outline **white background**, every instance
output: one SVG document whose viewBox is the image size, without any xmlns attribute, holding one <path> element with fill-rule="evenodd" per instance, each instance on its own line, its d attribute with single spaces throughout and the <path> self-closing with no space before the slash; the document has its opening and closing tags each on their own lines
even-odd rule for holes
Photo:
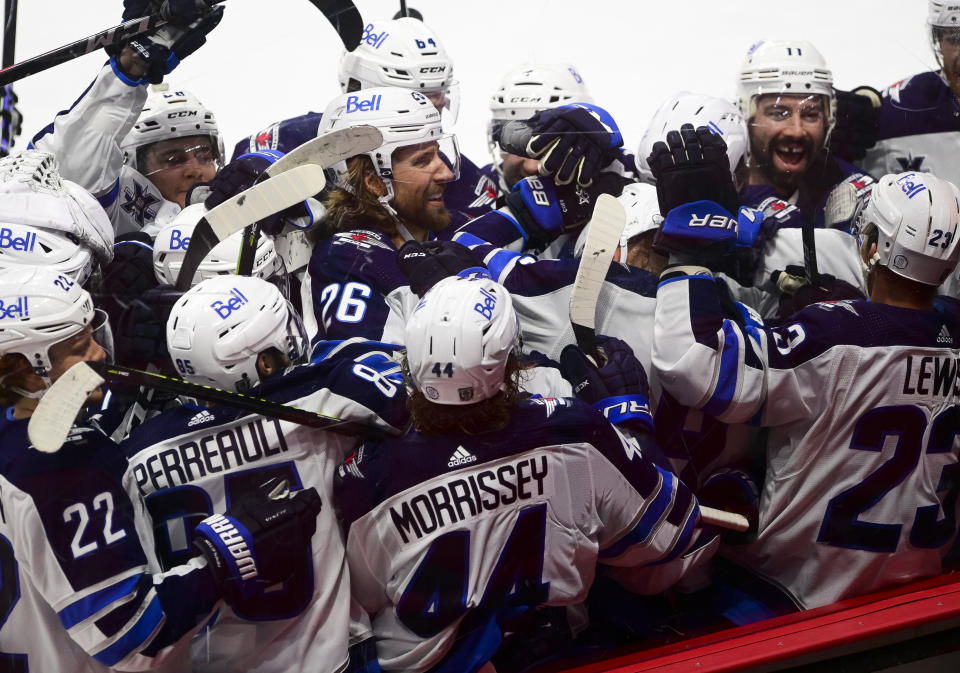
<svg viewBox="0 0 960 673">
<path fill-rule="evenodd" d="M 410 0 L 410 5 L 420 10 L 452 56 L 463 96 L 457 129 L 462 151 L 480 165 L 489 161 L 484 138 L 489 100 L 504 73 L 526 62 L 568 62 L 578 67 L 597 103 L 608 109 L 621 126 L 627 147 L 634 150 L 652 113 L 666 96 L 682 89 L 732 98 L 736 72 L 749 45 L 760 39 L 804 39 L 813 42 L 824 55 L 840 89 L 868 83 L 880 89 L 911 74 L 936 67 L 925 29 L 926 0 L 802 0 L 790 3 L 761 0 L 629 0 L 489 0 L 480 3 L 451 0 Z M 333 30 L 308 0 L 228 0 L 224 19 L 204 47 L 188 59 L 167 79 L 177 85 L 194 91 L 216 114 L 230 153 L 236 140 L 277 120 L 322 108 L 338 93 L 337 68 L 342 48 Z M 121 0 L 20 0 L 16 56 L 19 61 L 117 24 L 122 10 Z M 106 59 L 100 51 L 23 80 L 15 85 L 24 117 L 24 133 L 16 147 L 24 148 L 29 138 L 78 97 Z M 390 18 L 399 8 L 398 0 L 355 0 L 364 19 Z"/>
</svg>

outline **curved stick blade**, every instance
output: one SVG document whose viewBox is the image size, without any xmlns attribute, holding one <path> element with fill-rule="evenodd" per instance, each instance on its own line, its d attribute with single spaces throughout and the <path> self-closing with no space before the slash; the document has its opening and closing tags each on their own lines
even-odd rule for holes
<svg viewBox="0 0 960 673">
<path fill-rule="evenodd" d="M 85 363 L 81 362 L 73 366 L 59 378 L 52 385 L 43 395 L 28 424 L 28 436 L 31 444 L 41 452 L 54 453 L 60 449 L 70 432 L 78 415 L 85 405 L 90 394 L 103 383 L 104 379 Z"/>
</svg>

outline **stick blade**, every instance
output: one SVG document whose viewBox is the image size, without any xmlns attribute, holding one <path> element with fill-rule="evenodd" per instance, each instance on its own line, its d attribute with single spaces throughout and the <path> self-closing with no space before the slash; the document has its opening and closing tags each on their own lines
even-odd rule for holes
<svg viewBox="0 0 960 673">
<path fill-rule="evenodd" d="M 620 242 L 620 238 L 626 222 L 626 212 L 619 200 L 611 195 L 603 193 L 597 200 L 591 220 L 588 225 L 587 235 L 570 300 L 569 310 L 570 319 L 574 326 L 575 334 L 585 334 L 584 330 L 594 331 L 595 325 L 596 304 L 611 262 Z M 581 326 L 579 332 L 576 326 Z"/>
<path fill-rule="evenodd" d="M 70 432 L 78 415 L 85 405 L 90 394 L 104 382 L 103 378 L 83 361 L 74 365 L 51 385 L 40 399 L 39 403 L 28 423 L 28 436 L 31 444 L 41 452 L 54 453 L 60 449 Z"/>
<path fill-rule="evenodd" d="M 271 177 L 305 164 L 316 164 L 325 168 L 356 155 L 374 150 L 383 144 L 383 137 L 378 128 L 367 125 L 339 129 L 314 138 L 293 149 L 267 168 L 266 173 Z"/>
<path fill-rule="evenodd" d="M 738 532 L 746 532 L 749 528 L 749 522 L 747 518 L 740 514 L 735 513 L 699 505 L 701 520 L 706 523 L 717 527 Z"/>
</svg>

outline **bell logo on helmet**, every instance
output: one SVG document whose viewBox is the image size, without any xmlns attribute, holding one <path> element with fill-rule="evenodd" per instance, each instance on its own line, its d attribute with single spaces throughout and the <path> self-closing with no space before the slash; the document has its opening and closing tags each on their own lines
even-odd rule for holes
<svg viewBox="0 0 960 673">
<path fill-rule="evenodd" d="M 474 305 L 474 311 L 481 315 L 487 320 L 491 320 L 497 303 L 497 297 L 486 289 L 481 288 L 480 292 L 484 297 Z"/>
<path fill-rule="evenodd" d="M 357 112 L 375 111 L 380 109 L 382 95 L 378 94 L 367 100 L 360 100 L 360 96 L 348 96 L 346 104 L 346 114 Z"/>
<path fill-rule="evenodd" d="M 902 191 L 911 199 L 918 194 L 927 189 L 925 185 L 919 177 L 914 173 L 904 175 L 896 180 Z"/>
<path fill-rule="evenodd" d="M 7 319 L 25 319 L 29 317 L 28 297 L 18 297 L 15 303 L 8 303 L 0 298 L 0 320 Z"/>
<path fill-rule="evenodd" d="M 382 45 L 389 35 L 389 33 L 385 31 L 378 33 L 373 32 L 374 26 L 372 23 L 368 23 L 364 28 L 361 38 L 361 43 L 365 43 L 377 50 Z"/>
<path fill-rule="evenodd" d="M 186 250 L 189 246 L 191 238 L 190 236 L 183 236 L 182 230 L 175 229 L 171 231 L 170 242 L 170 250 Z"/>
<path fill-rule="evenodd" d="M 20 237 L 14 235 L 14 233 L 10 228 L 0 228 L 0 249 L 10 249 L 20 251 L 33 252 L 37 238 L 37 234 L 33 232 L 29 232 Z"/>
<path fill-rule="evenodd" d="M 236 310 L 250 302 L 237 288 L 232 288 L 229 298 L 222 300 L 216 300 L 210 305 L 221 319 L 226 319 Z"/>
</svg>

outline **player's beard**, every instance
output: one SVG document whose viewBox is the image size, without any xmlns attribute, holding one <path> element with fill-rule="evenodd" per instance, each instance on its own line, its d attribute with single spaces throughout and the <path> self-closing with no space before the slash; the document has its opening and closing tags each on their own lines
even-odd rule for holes
<svg viewBox="0 0 960 673">
<path fill-rule="evenodd" d="M 442 199 L 443 195 L 443 188 L 438 191 L 434 191 L 431 195 L 440 197 L 439 201 L 427 199 L 425 195 L 416 194 L 412 195 L 398 193 L 394 199 L 393 205 L 399 217 L 405 224 L 423 228 L 428 231 L 437 232 L 447 227 L 451 221 L 451 215 Z"/>
<path fill-rule="evenodd" d="M 783 194 L 791 195 L 798 189 L 802 179 L 813 163 L 816 154 L 812 140 L 808 137 L 798 141 L 796 140 L 786 141 L 776 135 L 754 155 L 757 166 L 770 183 Z M 801 144 L 803 154 L 803 163 L 795 169 L 784 169 L 777 166 L 774 158 L 779 146 Z"/>
</svg>

